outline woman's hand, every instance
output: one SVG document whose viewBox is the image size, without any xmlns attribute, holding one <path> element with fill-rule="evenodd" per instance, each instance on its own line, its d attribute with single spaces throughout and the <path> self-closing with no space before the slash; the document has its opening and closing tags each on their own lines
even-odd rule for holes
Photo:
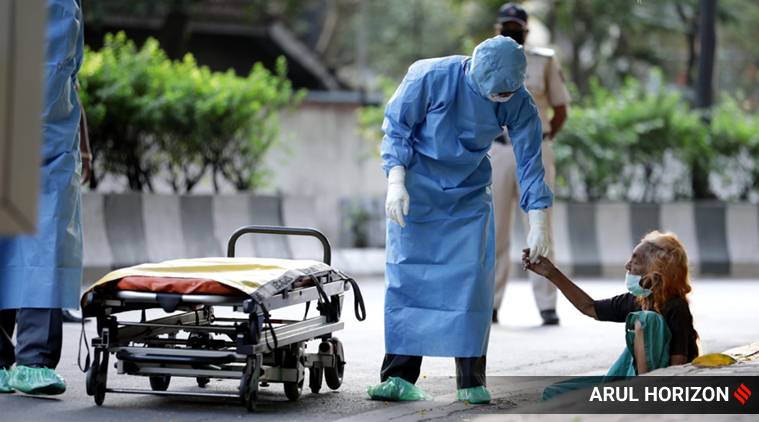
<svg viewBox="0 0 759 422">
<path fill-rule="evenodd" d="M 530 251 L 529 247 L 528 249 L 523 249 L 522 259 L 523 269 L 525 270 L 529 270 L 549 279 L 552 277 L 550 277 L 556 270 L 556 268 L 552 262 L 547 258 L 543 256 L 539 256 L 535 263 L 531 263 L 529 259 Z"/>
<path fill-rule="evenodd" d="M 532 271 L 546 278 L 558 288 L 565 296 L 579 311 L 588 316 L 597 319 L 595 309 L 594 300 L 578 286 L 570 280 L 558 269 L 554 265 L 549 259 L 544 256 L 539 256 L 536 262 L 531 263 L 529 259 L 530 249 L 524 249 L 522 256 L 523 269 Z"/>
</svg>

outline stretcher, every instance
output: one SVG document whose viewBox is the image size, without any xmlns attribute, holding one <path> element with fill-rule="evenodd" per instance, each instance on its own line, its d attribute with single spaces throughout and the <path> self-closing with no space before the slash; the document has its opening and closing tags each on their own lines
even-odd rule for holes
<svg viewBox="0 0 759 422">
<path fill-rule="evenodd" d="M 87 349 L 87 357 L 83 369 L 86 373 L 86 391 L 100 407 L 107 393 L 123 393 L 235 398 L 240 400 L 249 410 L 254 410 L 258 389 L 274 383 L 282 383 L 286 397 L 293 402 L 301 396 L 307 369 L 311 393 L 319 393 L 323 381 L 334 391 L 342 385 L 345 365 L 344 345 L 332 334 L 345 326 L 340 319 L 344 294 L 352 288 L 354 296 L 354 311 L 358 320 L 365 319 L 365 309 L 359 288 L 354 280 L 330 265 L 331 251 L 327 237 L 314 229 L 261 226 L 245 226 L 234 232 L 228 242 L 227 258 L 208 258 L 168 261 L 161 264 L 145 264 L 111 272 L 88 289 L 81 298 L 84 317 L 96 317 L 98 335 L 88 344 L 83 326 L 81 341 Z M 323 261 L 235 257 L 236 241 L 245 234 L 310 236 L 319 239 L 323 249 Z M 107 385 L 110 355 L 115 358 L 116 373 L 148 377 L 150 389 L 113 388 Z M 211 379 L 239 379 L 237 393 L 210 392 L 204 389 Z M 306 306 L 303 320 L 273 319 L 270 311 L 298 305 Z M 199 389 L 191 391 L 168 391 L 172 377 L 195 377 Z M 306 352 L 306 341 L 319 340 L 317 351 Z M 215 316 L 215 308 L 230 307 L 229 316 Z M 308 317 L 311 302 L 316 302 L 316 315 Z M 133 322 L 120 317 L 128 310 L 132 316 Z M 148 313 L 161 315 L 149 320 Z"/>
</svg>

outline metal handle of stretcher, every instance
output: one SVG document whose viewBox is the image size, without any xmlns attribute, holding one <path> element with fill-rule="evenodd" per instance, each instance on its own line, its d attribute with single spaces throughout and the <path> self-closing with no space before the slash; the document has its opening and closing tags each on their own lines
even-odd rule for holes
<svg viewBox="0 0 759 422">
<path fill-rule="evenodd" d="M 229 237 L 227 252 L 227 257 L 235 257 L 235 252 L 236 242 L 242 235 L 249 234 L 268 234 L 281 235 L 304 236 L 313 237 L 317 239 L 321 242 L 323 250 L 323 262 L 329 266 L 331 263 L 331 246 L 326 236 L 317 230 L 309 228 L 270 226 L 249 225 L 239 228 Z"/>
</svg>

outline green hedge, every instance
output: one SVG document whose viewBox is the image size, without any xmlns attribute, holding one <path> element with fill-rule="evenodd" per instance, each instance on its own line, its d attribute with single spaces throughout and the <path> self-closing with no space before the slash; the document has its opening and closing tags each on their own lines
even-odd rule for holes
<svg viewBox="0 0 759 422">
<path fill-rule="evenodd" d="M 566 126 L 558 135 L 555 146 L 557 162 L 557 196 L 573 200 L 623 200 L 648 202 L 684 199 L 709 199 L 739 200 L 756 199 L 759 183 L 759 119 L 739 107 L 736 99 L 726 97 L 706 116 L 688 106 L 679 91 L 662 86 L 658 72 L 653 72 L 646 86 L 630 77 L 621 88 L 612 91 L 595 83 L 591 86 L 591 94 L 572 106 Z"/>
<path fill-rule="evenodd" d="M 246 77 L 239 77 L 231 70 L 223 73 L 210 71 L 207 67 L 198 65 L 192 55 L 188 54 L 180 61 L 169 60 L 155 39 L 148 39 L 140 49 L 122 33 L 106 35 L 103 48 L 99 51 L 86 50 L 84 63 L 79 74 L 81 85 L 81 99 L 87 113 L 96 171 L 93 187 L 107 174 L 126 178 L 131 189 L 152 191 L 156 177 L 165 178 L 175 192 L 189 192 L 209 172 L 214 186 L 218 190 L 220 179 L 225 179 L 239 190 L 253 189 L 261 183 L 263 156 L 278 137 L 278 116 L 281 111 L 296 104 L 304 94 L 294 91 L 286 75 L 287 70 L 284 58 L 280 58 L 273 73 L 257 63 Z"/>
</svg>

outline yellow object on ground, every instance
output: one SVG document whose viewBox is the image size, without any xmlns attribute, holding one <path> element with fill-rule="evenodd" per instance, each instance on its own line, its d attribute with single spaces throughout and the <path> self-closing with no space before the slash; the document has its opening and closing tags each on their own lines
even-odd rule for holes
<svg viewBox="0 0 759 422">
<path fill-rule="evenodd" d="M 158 263 L 148 263 L 116 270 L 109 273 L 89 287 L 85 294 L 100 286 L 131 276 L 163 277 L 205 279 L 210 279 L 248 294 L 252 294 L 260 287 L 267 283 L 277 281 L 290 282 L 306 276 L 323 274 L 330 271 L 331 267 L 324 263 L 318 261 L 264 258 L 197 258 L 171 260 Z"/>
<path fill-rule="evenodd" d="M 728 355 L 720 353 L 713 353 L 711 354 L 703 355 L 696 358 L 691 362 L 695 366 L 704 368 L 719 367 L 731 365 L 737 362 L 734 358 Z"/>
</svg>

